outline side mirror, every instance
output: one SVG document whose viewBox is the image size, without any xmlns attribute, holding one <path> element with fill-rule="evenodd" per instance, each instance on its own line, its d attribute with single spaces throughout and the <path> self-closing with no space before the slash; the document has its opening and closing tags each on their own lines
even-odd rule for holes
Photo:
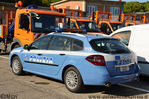
<svg viewBox="0 0 149 99">
<path fill-rule="evenodd" d="M 26 44 L 26 46 L 25 44 L 23 48 L 29 50 L 29 48 L 30 50 L 29 45 Z"/>
<path fill-rule="evenodd" d="M 40 19 L 40 16 L 36 13 L 34 11 L 30 11 L 30 13 L 34 15 L 33 17 L 37 18 L 35 19 Z"/>
</svg>

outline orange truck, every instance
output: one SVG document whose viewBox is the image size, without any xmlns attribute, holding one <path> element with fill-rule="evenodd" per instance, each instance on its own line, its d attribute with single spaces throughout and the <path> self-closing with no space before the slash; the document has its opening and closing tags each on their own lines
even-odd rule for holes
<svg viewBox="0 0 149 99">
<path fill-rule="evenodd" d="M 141 24 L 148 24 L 149 22 L 149 15 L 143 14 L 137 14 L 136 17 L 136 21 Z"/>
<path fill-rule="evenodd" d="M 139 24 L 145 24 L 149 23 L 149 16 L 148 15 L 140 14 L 121 14 L 120 17 L 120 21 L 126 26 L 136 25 Z"/>
<path fill-rule="evenodd" d="M 98 27 L 96 23 L 92 20 L 91 20 L 87 17 L 83 17 L 83 15 L 82 10 L 74 9 L 70 9 L 64 8 L 60 9 L 62 8 L 58 9 L 58 12 L 65 14 L 66 14 L 67 18 L 68 16 L 67 20 L 68 26 L 71 30 L 72 29 L 82 30 L 82 32 L 87 32 L 89 34 L 103 34 Z"/>
<path fill-rule="evenodd" d="M 92 13 L 92 18 L 98 26 L 100 28 L 101 32 L 102 32 L 108 35 L 115 31 L 116 30 L 122 27 L 123 26 L 122 22 L 121 22 L 117 20 L 111 20 L 112 16 L 112 13 L 110 12 L 104 12 L 96 11 Z"/>
<path fill-rule="evenodd" d="M 125 26 L 130 26 L 138 24 L 136 22 L 136 15 L 134 14 L 121 14 L 119 17 L 121 18 L 119 19 L 124 25 Z"/>
<path fill-rule="evenodd" d="M 50 11 L 46 10 L 35 9 L 23 8 L 19 7 L 16 11 L 8 10 L 4 10 L 1 12 L 1 16 L 5 16 L 0 25 L 0 51 L 10 52 L 12 49 L 32 43 L 32 42 L 38 38 L 51 32 L 57 31 L 61 31 L 61 30 L 64 26 L 65 14 Z M 3 21 L 7 21 L 5 22 L 3 24 Z"/>
</svg>

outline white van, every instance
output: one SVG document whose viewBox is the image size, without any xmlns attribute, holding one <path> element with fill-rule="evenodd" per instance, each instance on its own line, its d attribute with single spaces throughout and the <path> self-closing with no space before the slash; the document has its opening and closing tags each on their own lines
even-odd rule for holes
<svg viewBox="0 0 149 99">
<path fill-rule="evenodd" d="M 138 25 L 125 27 L 117 30 L 115 31 L 111 34 L 110 35 L 110 36 L 118 38 L 132 50 L 137 54 L 138 58 L 138 62 L 140 66 L 141 70 L 140 68 L 140 73 L 146 75 L 148 75 L 149 77 L 149 24 L 141 24 L 143 25 Z"/>
</svg>

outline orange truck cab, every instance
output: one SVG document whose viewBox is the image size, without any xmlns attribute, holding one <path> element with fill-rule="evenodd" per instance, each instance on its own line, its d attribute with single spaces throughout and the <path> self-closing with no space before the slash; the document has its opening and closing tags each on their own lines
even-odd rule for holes
<svg viewBox="0 0 149 99">
<path fill-rule="evenodd" d="M 96 11 L 92 13 L 92 19 L 95 20 L 96 24 L 97 24 L 101 31 L 102 32 L 108 35 L 115 31 L 116 30 L 122 27 L 122 25 L 123 27 L 122 22 L 113 20 L 111 20 L 112 14 L 111 12 L 104 12 Z"/>
<path fill-rule="evenodd" d="M 68 27 L 71 29 L 78 30 L 82 30 L 82 33 L 93 34 L 105 34 L 101 32 L 96 23 L 92 20 L 90 20 L 86 17 L 87 18 L 81 17 L 83 16 L 82 14 L 82 10 L 74 9 L 68 9 L 64 8 L 62 9 L 58 9 L 59 12 L 66 14 L 67 18 L 68 16 L 67 21 Z M 74 32 L 73 30 L 72 32 Z"/>
<path fill-rule="evenodd" d="M 126 21 L 125 26 L 132 26 L 137 24 L 134 22 L 127 22 Z"/>
<path fill-rule="evenodd" d="M 71 18 L 70 21 L 70 26 L 69 27 L 73 29 L 82 29 L 84 33 L 85 32 L 89 34 L 100 34 L 98 33 L 104 34 L 102 33 L 101 33 L 100 29 L 99 29 L 97 24 L 92 20 L 80 18 Z"/>
<path fill-rule="evenodd" d="M 108 35 L 115 31 L 116 30 L 122 27 L 122 22 L 112 21 L 108 21 L 100 20 L 98 26 L 102 32 Z"/>
<path fill-rule="evenodd" d="M 26 45 L 31 43 L 38 38 L 49 33 L 54 32 L 58 32 L 63 30 L 65 21 L 65 14 L 60 13 L 56 12 L 48 11 L 49 10 L 32 9 L 22 8 L 18 8 L 15 12 L 14 15 L 10 13 L 14 12 L 15 11 L 5 11 L 5 10 L 3 11 L 7 13 L 5 14 L 6 18 L 6 24 L 3 24 L 3 22 L 0 26 L 0 50 L 3 50 L 9 52 L 14 48 L 15 48 Z M 10 17 L 13 15 L 15 17 Z M 5 20 L 4 18 L 3 20 Z"/>
</svg>

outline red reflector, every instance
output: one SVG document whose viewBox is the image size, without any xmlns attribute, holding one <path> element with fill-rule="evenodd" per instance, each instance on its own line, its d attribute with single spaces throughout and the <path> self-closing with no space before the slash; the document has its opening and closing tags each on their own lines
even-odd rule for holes
<svg viewBox="0 0 149 99">
<path fill-rule="evenodd" d="M 86 60 L 93 64 L 93 65 L 100 66 L 106 66 L 106 65 L 105 61 L 104 56 L 100 55 L 91 55 L 87 57 L 86 56 Z"/>
</svg>

